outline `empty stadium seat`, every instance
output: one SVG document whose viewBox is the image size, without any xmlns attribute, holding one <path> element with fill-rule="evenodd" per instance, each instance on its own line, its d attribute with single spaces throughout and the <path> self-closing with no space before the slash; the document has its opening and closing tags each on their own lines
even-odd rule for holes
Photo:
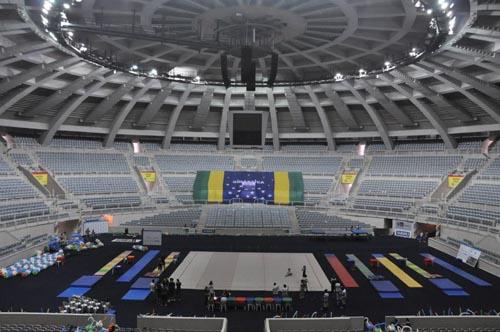
<svg viewBox="0 0 500 332">
<path fill-rule="evenodd" d="M 307 174 L 335 174 L 339 172 L 342 160 L 342 157 L 302 157 L 280 156 L 265 156 L 263 159 L 263 170 L 268 171 L 300 171 Z"/>
<path fill-rule="evenodd" d="M 127 222 L 122 225 L 126 226 L 151 226 L 174 227 L 182 227 L 186 226 L 191 227 L 195 227 L 199 220 L 201 213 L 201 208 L 190 208 L 188 209 L 181 209 L 167 213 L 163 213 L 151 216 L 148 216 L 140 219 Z"/>
<path fill-rule="evenodd" d="M 139 191 L 137 184 L 132 177 L 120 177 L 116 176 L 112 177 L 94 176 L 88 176 L 84 177 L 59 177 L 58 180 L 67 190 L 77 195 L 92 195 L 99 194 L 122 193 L 135 193 Z"/>
<path fill-rule="evenodd" d="M 211 170 L 215 169 L 226 170 L 234 170 L 234 160 L 233 156 L 221 155 L 155 155 L 155 158 L 162 172 L 167 172 L 171 171 L 178 172 L 194 172 L 200 170 Z"/>
<path fill-rule="evenodd" d="M 367 196 L 380 196 L 393 197 L 416 198 L 423 198 L 428 195 L 431 191 L 439 185 L 439 182 L 435 181 L 423 181 L 389 180 L 379 180 L 369 179 L 363 181 L 360 185 L 358 192 L 358 195 Z"/>
<path fill-rule="evenodd" d="M 462 156 L 374 156 L 367 172 L 368 175 L 377 176 L 405 176 L 409 177 L 422 176 L 441 176 L 457 168 L 461 160 Z"/>
<path fill-rule="evenodd" d="M 118 174 L 123 173 L 130 173 L 130 169 L 124 155 L 117 153 L 103 153 L 51 152 L 43 151 L 45 152 L 37 152 L 37 155 L 40 160 L 40 162 L 56 174 L 82 174 L 99 173 L 103 174 L 114 173 Z"/>
<path fill-rule="evenodd" d="M 265 206 L 254 205 L 248 207 L 247 206 L 236 206 L 210 206 L 208 209 L 208 216 L 205 226 L 208 228 L 276 228 L 283 229 L 291 227 L 288 209 L 283 207 Z"/>
</svg>

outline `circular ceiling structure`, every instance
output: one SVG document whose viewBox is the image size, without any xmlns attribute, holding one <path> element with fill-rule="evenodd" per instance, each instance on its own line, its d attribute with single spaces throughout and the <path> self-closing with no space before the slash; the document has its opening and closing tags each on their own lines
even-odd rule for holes
<svg viewBox="0 0 500 332">
<path fill-rule="evenodd" d="M 0 10 L 3 19 L 0 32 L 0 126 L 4 132 L 28 131 L 46 145 L 59 135 L 74 133 L 104 137 L 105 146 L 112 146 L 114 141 L 134 137 L 161 140 L 166 148 L 173 141 L 215 141 L 223 149 L 228 133 L 230 112 L 260 112 L 267 115 L 266 143 L 275 147 L 292 142 L 316 142 L 330 147 L 365 140 L 383 142 L 389 150 L 399 140 L 427 138 L 441 140 L 451 149 L 464 136 L 486 136 L 500 131 L 500 64 L 498 53 L 500 38 L 500 4 L 463 0 L 436 0 L 434 5 L 447 7 L 455 23 L 454 31 L 437 50 L 420 56 L 417 60 L 377 74 L 339 80 L 319 81 L 317 75 L 370 68 L 370 63 L 379 68 L 388 54 L 412 51 L 411 44 L 424 36 L 418 25 L 428 28 L 429 16 L 420 1 L 370 0 L 331 1 L 249 0 L 118 1 L 80 0 L 5 0 Z M 252 54 L 257 66 L 257 76 L 264 84 L 251 91 L 233 81 L 229 89 L 219 83 L 221 51 L 228 54 L 228 69 L 232 80 L 239 80 L 241 57 L 237 52 L 243 36 L 252 40 L 254 27 L 256 44 L 265 52 Z M 80 31 L 62 31 L 88 49 L 103 52 L 101 59 L 89 59 L 79 50 L 71 50 L 59 40 L 57 33 L 48 23 L 49 9 L 63 11 L 67 21 L 80 22 Z M 102 25 L 122 27 L 122 33 L 139 32 L 143 39 L 104 34 L 90 35 L 89 23 L 100 24 L 99 17 L 106 18 Z M 273 88 L 265 86 L 272 56 L 267 53 L 270 46 L 279 56 L 278 78 Z M 201 80 L 197 82 L 160 77 L 160 70 L 200 73 Z M 108 56 L 123 62 L 123 69 L 102 63 Z M 155 29 L 165 34 L 163 43 L 149 36 Z M 214 30 L 223 48 L 212 47 Z M 327 53 L 342 51 L 345 59 L 330 57 Z M 259 8 L 266 8 L 266 14 L 251 14 Z M 323 34 L 331 36 L 327 41 L 317 37 Z M 77 40 L 77 33 L 89 37 Z M 205 82 L 210 76 L 218 83 Z M 157 75 L 149 75 L 153 69 L 157 69 Z M 310 46 L 299 45 L 307 40 Z"/>
<path fill-rule="evenodd" d="M 279 59 L 275 80 L 277 84 L 289 85 L 316 82 L 339 81 L 345 78 L 370 76 L 412 63 L 429 53 L 434 52 L 456 32 L 468 13 L 468 1 L 420 0 L 333 0 L 289 1 L 271 0 L 249 1 L 227 0 L 151 0 L 145 1 L 123 0 L 44 0 L 41 22 L 46 30 L 56 35 L 58 40 L 86 58 L 112 68 L 157 78 L 194 80 L 211 84 L 220 84 L 223 80 L 221 73 L 221 54 L 227 54 L 227 75 L 234 85 L 241 81 L 242 46 L 250 46 L 253 50 L 257 85 L 265 85 L 272 72 L 272 53 Z"/>
</svg>

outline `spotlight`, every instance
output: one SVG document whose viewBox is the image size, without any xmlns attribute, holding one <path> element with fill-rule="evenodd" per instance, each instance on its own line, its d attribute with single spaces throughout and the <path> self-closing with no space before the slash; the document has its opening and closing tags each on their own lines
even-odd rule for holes
<svg viewBox="0 0 500 332">
<path fill-rule="evenodd" d="M 63 6 L 65 9 L 70 9 L 70 5 L 68 3 L 64 3 Z"/>
</svg>

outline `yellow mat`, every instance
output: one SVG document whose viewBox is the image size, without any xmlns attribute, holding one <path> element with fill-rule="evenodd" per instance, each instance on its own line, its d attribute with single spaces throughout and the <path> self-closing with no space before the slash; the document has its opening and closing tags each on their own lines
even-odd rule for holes
<svg viewBox="0 0 500 332">
<path fill-rule="evenodd" d="M 102 276 L 109 272 L 114 267 L 124 260 L 124 258 L 125 258 L 133 252 L 129 250 L 123 252 L 116 257 L 104 266 L 98 271 L 94 275 Z"/>
<path fill-rule="evenodd" d="M 164 260 L 164 269 L 162 269 L 162 270 L 157 267 L 152 271 L 145 274 L 146 277 L 158 277 L 162 274 L 164 270 L 166 270 L 168 266 L 172 263 L 174 259 L 178 257 L 180 253 L 178 252 L 171 252 Z"/>
<path fill-rule="evenodd" d="M 422 288 L 423 286 L 406 273 L 391 261 L 387 258 L 382 256 L 383 257 L 376 257 L 377 260 L 385 267 L 405 284 L 410 288 Z"/>
</svg>

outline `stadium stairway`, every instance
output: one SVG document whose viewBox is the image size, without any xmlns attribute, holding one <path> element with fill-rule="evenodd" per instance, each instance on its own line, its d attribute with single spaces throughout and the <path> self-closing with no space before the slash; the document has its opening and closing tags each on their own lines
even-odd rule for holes
<svg viewBox="0 0 500 332">
<path fill-rule="evenodd" d="M 130 169 L 130 173 L 132 177 L 136 182 L 138 185 L 140 195 L 141 194 L 146 193 L 144 194 L 149 194 L 145 186 L 144 181 L 139 175 L 138 170 L 134 163 L 131 159 L 131 155 L 126 153 L 124 153 L 125 160 L 127 161 L 128 168 Z"/>
<path fill-rule="evenodd" d="M 294 208 L 289 208 L 288 214 L 289 212 L 290 225 L 291 225 L 290 229 L 290 233 L 293 235 L 297 234 L 297 235 L 301 233 L 299 224 L 298 219 L 295 212 L 297 210 Z"/>
<path fill-rule="evenodd" d="M 370 168 L 373 156 L 366 156 L 365 154 L 365 160 L 363 168 L 360 169 L 352 186 L 349 193 L 348 194 L 350 197 L 355 196 L 357 196 L 359 189 L 360 185 L 365 179 L 365 170 L 371 169 Z M 340 186 L 341 177 L 339 177 L 339 181 L 338 182 Z"/>
<path fill-rule="evenodd" d="M 202 233 L 207 221 L 208 215 L 208 207 L 206 206 L 202 208 L 201 214 L 196 227 L 196 233 Z"/>
</svg>

